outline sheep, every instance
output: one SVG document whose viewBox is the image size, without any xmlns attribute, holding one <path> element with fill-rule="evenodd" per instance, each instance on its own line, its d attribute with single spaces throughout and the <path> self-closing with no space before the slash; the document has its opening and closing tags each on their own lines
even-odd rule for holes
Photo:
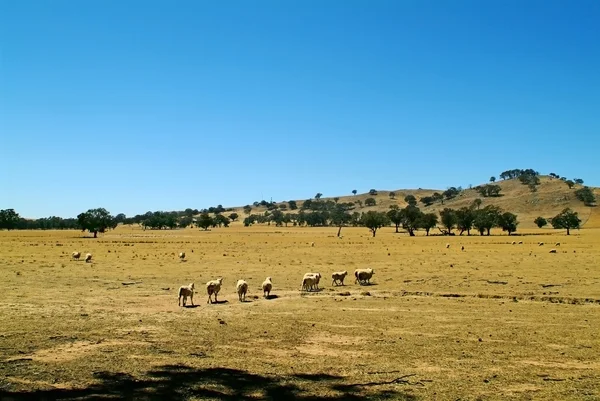
<svg viewBox="0 0 600 401">
<path fill-rule="evenodd" d="M 523 243 L 523 241 L 519 241 L 518 244 L 522 245 Z"/>
<path fill-rule="evenodd" d="M 311 242 L 311 247 L 314 247 L 315 245 L 315 243 L 313 242 Z"/>
<path fill-rule="evenodd" d="M 91 262 L 92 256 L 92 254 L 91 253 L 87 253 L 85 258 L 85 262 L 89 262 L 87 263 Z"/>
<path fill-rule="evenodd" d="M 208 295 L 208 298 L 207 303 L 212 303 L 212 299 L 211 297 L 214 293 L 214 298 L 215 298 L 214 302 L 217 303 L 217 295 L 221 288 L 223 280 L 223 278 L 217 278 L 219 279 L 208 281 L 206 284 L 207 291 Z"/>
<path fill-rule="evenodd" d="M 314 277 L 314 288 L 316 289 L 320 288 L 318 287 L 320 280 L 321 276 L 322 275 L 318 272 L 314 273 L 307 273 L 306 272 L 305 277 L 310 276 Z"/>
<path fill-rule="evenodd" d="M 332 273 L 332 284 L 333 286 L 335 282 L 337 286 L 337 284 L 338 280 L 341 284 L 342 285 L 344 285 L 344 282 L 343 284 L 345 278 L 348 273 L 347 271 L 342 271 L 340 272 L 336 272 Z"/>
<path fill-rule="evenodd" d="M 450 246 L 450 245 L 448 242 L 446 245 L 446 248 L 449 248 Z"/>
<path fill-rule="evenodd" d="M 544 242 L 538 242 L 540 243 L 537 245 L 542 246 L 544 245 Z"/>
<path fill-rule="evenodd" d="M 303 276 L 302 286 L 300 290 L 302 291 L 303 290 L 309 291 L 315 284 L 316 277 L 314 276 L 305 276 L 304 278 Z"/>
<path fill-rule="evenodd" d="M 178 293 L 178 306 L 182 305 L 181 304 L 181 299 L 183 296 L 183 306 L 187 305 L 186 304 L 186 301 L 188 296 L 190 297 L 191 305 L 194 306 L 193 302 L 193 298 L 195 286 L 194 283 L 190 283 L 189 285 L 180 287 Z"/>
<path fill-rule="evenodd" d="M 245 302 L 246 293 L 248 289 L 248 283 L 244 280 L 241 279 L 237 281 L 236 287 L 238 295 L 239 301 L 241 302 Z"/>
<path fill-rule="evenodd" d="M 72 253 L 72 258 L 76 260 L 80 260 L 79 259 L 81 255 L 81 253 L 77 251 L 76 251 Z"/>
<path fill-rule="evenodd" d="M 370 278 L 371 280 L 373 273 L 374 275 L 374 270 L 371 268 L 368 268 L 364 269 L 356 269 L 354 273 L 355 277 L 355 285 L 357 282 L 361 285 L 365 283 L 369 283 L 370 285 Z"/>
<path fill-rule="evenodd" d="M 562 244 L 560 242 L 556 242 L 555 246 L 559 246 Z"/>
<path fill-rule="evenodd" d="M 552 249 L 548 252 L 551 253 L 557 253 L 557 250 L 556 249 Z"/>
<path fill-rule="evenodd" d="M 461 246 L 461 251 L 464 251 L 465 247 L 464 249 L 464 246 Z"/>
<path fill-rule="evenodd" d="M 302 288 L 306 287 L 305 286 L 305 283 L 309 283 L 307 289 L 318 289 L 318 286 L 321 276 L 319 272 L 313 273 L 314 272 L 309 272 L 304 275 Z"/>
<path fill-rule="evenodd" d="M 185 252 L 180 252 L 179 255 L 180 260 L 182 261 L 184 260 L 186 255 L 185 256 Z"/>
<path fill-rule="evenodd" d="M 512 245 L 515 245 L 517 243 L 514 241 L 512 241 Z"/>
<path fill-rule="evenodd" d="M 263 294 L 265 298 L 268 298 L 270 296 L 270 292 L 272 289 L 272 282 L 271 277 L 267 277 L 265 281 L 262 284 Z"/>
</svg>

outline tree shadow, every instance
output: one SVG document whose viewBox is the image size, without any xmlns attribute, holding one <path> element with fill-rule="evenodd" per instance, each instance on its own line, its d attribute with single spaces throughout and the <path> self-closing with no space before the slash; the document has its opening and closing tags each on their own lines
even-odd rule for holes
<svg viewBox="0 0 600 401">
<path fill-rule="evenodd" d="M 287 376 L 264 376 L 237 369 L 219 368 L 196 369 L 183 365 L 164 365 L 150 371 L 142 378 L 123 373 L 100 372 L 94 375 L 100 381 L 85 388 L 38 390 L 20 392 L 0 391 L 0 400 L 13 401 L 40 400 L 74 400 L 92 401 L 109 399 L 134 400 L 158 400 L 169 401 L 193 399 L 210 399 L 226 401 L 275 400 L 300 401 L 335 401 L 400 400 L 413 401 L 418 399 L 413 395 L 393 390 L 379 390 L 374 388 L 379 385 L 391 384 L 395 382 L 344 384 L 342 377 L 325 374 L 310 375 L 306 374 Z M 319 389 L 309 394 L 302 388 Z M 406 382 L 402 384 L 414 384 Z"/>
</svg>

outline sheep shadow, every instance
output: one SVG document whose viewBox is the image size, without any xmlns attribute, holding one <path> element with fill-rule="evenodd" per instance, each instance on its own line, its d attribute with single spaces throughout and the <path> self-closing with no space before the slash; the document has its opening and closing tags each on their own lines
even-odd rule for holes
<svg viewBox="0 0 600 401">
<path fill-rule="evenodd" d="M 271 294 L 265 297 L 266 300 L 271 300 L 281 298 L 277 295 Z"/>
<path fill-rule="evenodd" d="M 417 399 L 414 395 L 394 390 L 381 390 L 376 387 L 390 382 L 359 383 L 347 384 L 342 377 L 325 374 L 305 374 L 268 376 L 251 373 L 243 370 L 218 367 L 199 369 L 179 364 L 159 366 L 141 376 L 133 376 L 127 373 L 103 372 L 93 373 L 98 382 L 85 388 L 14 391 L 0 390 L 0 400 L 22 401 L 35 400 L 71 400 L 75 399 L 87 401 L 109 399 L 134 400 L 159 400 L 168 401 L 198 399 L 211 399 L 223 401 L 247 401 L 260 399 L 273 400 L 306 401 L 341 401 L 398 400 L 413 401 Z M 305 389 L 320 389 L 320 394 L 305 391 Z"/>
<path fill-rule="evenodd" d="M 221 300 L 215 301 L 213 300 L 212 302 L 208 303 L 209 305 L 212 304 L 216 304 L 218 305 L 230 303 L 229 302 L 228 300 Z"/>
<path fill-rule="evenodd" d="M 201 305 L 196 304 L 194 305 L 183 305 L 184 308 L 188 308 L 190 309 L 197 308 Z"/>
<path fill-rule="evenodd" d="M 358 283 L 358 285 L 362 287 L 376 286 L 379 284 L 375 283 L 369 283 L 366 282 L 362 283 Z"/>
</svg>

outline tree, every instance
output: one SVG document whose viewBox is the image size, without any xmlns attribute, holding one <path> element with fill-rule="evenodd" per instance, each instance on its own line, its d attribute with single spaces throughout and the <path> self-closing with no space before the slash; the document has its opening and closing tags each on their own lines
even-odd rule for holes
<svg viewBox="0 0 600 401">
<path fill-rule="evenodd" d="M 322 194 L 323 193 L 318 193 L 315 195 L 315 199 L 319 200 L 320 198 L 321 200 Z"/>
<path fill-rule="evenodd" d="M 243 210 L 246 215 L 250 215 L 251 211 L 252 211 L 252 207 L 249 205 L 245 205 L 247 206 L 244 206 Z"/>
<path fill-rule="evenodd" d="M 333 224 L 338 227 L 338 231 L 337 236 L 339 237 L 341 234 L 342 227 L 347 224 L 351 221 L 351 217 L 347 210 L 346 206 L 342 204 L 336 204 L 335 207 L 330 216 L 332 225 Z"/>
<path fill-rule="evenodd" d="M 229 215 L 229 219 L 231 219 L 231 221 L 236 221 L 239 217 L 239 215 L 238 214 L 234 212 Z"/>
<path fill-rule="evenodd" d="M 379 193 L 374 189 L 370 189 L 369 193 L 370 194 L 368 195 L 375 196 Z"/>
<path fill-rule="evenodd" d="M 572 180 L 571 180 L 566 180 L 565 182 L 568 186 L 570 190 L 575 184 Z"/>
<path fill-rule="evenodd" d="M 357 190 L 355 188 L 353 191 L 352 189 L 352 194 L 355 195 L 357 194 Z"/>
<path fill-rule="evenodd" d="M 434 202 L 441 201 L 442 205 L 443 205 L 444 200 L 444 196 L 441 194 L 437 192 L 436 192 L 432 194 L 432 199 L 433 197 Z"/>
<path fill-rule="evenodd" d="M 390 199 L 395 199 L 396 193 L 392 191 L 393 192 L 389 192 L 389 195 Z"/>
<path fill-rule="evenodd" d="M 334 197 L 333 199 L 335 203 L 338 203 L 340 198 L 338 197 Z"/>
<path fill-rule="evenodd" d="M 415 236 L 414 231 L 418 229 L 423 214 L 418 207 L 410 204 L 401 210 L 399 212 L 401 216 L 403 228 L 408 232 L 410 236 Z"/>
<path fill-rule="evenodd" d="M 548 222 L 547 221 L 545 218 L 540 216 L 535 219 L 534 222 L 538 227 L 539 228 L 541 228 L 547 225 Z"/>
<path fill-rule="evenodd" d="M 119 213 L 114 217 L 113 222 L 116 226 L 117 225 L 120 223 L 124 223 L 126 219 L 126 215 L 123 213 Z"/>
<path fill-rule="evenodd" d="M 582 185 L 584 183 L 583 179 L 577 178 L 576 177 L 573 181 L 577 184 Z"/>
<path fill-rule="evenodd" d="M 474 210 L 478 210 L 481 206 L 483 202 L 482 201 L 481 199 L 477 198 L 472 202 L 470 208 Z"/>
<path fill-rule="evenodd" d="M 18 213 L 16 213 L 14 209 L 7 209 L 3 210 L 0 210 L 0 229 L 5 229 L 9 230 L 17 228 L 18 222 L 19 224 L 20 217 Z"/>
<path fill-rule="evenodd" d="M 420 220 L 419 225 L 422 228 L 426 231 L 426 235 L 429 236 L 430 229 L 434 228 L 438 223 L 438 216 L 434 213 L 427 213 L 422 215 Z"/>
<path fill-rule="evenodd" d="M 444 228 L 447 230 L 445 234 L 450 235 L 452 231 L 452 229 L 456 226 L 457 222 L 457 218 L 455 210 L 448 208 L 444 208 L 443 210 L 439 212 L 441 218 L 441 222 Z"/>
<path fill-rule="evenodd" d="M 455 198 L 460 192 L 457 188 L 453 187 L 451 187 L 444 191 L 442 195 L 448 200 Z"/>
<path fill-rule="evenodd" d="M 498 220 L 502 210 L 498 207 L 493 205 L 489 205 L 481 209 L 474 211 L 474 218 L 473 225 L 476 230 L 483 236 L 486 231 L 489 237 L 491 229 L 498 224 Z"/>
<path fill-rule="evenodd" d="M 376 204 L 376 200 L 373 198 L 367 198 L 364 203 L 366 207 L 371 206 L 375 206 Z"/>
<path fill-rule="evenodd" d="M 279 210 L 274 210 L 270 216 L 270 221 L 273 221 L 277 227 L 282 226 L 284 222 L 284 213 Z"/>
<path fill-rule="evenodd" d="M 468 235 L 470 235 L 470 230 L 472 229 L 475 216 L 471 208 L 463 207 L 455 212 L 457 229 L 461 230 L 459 235 L 462 235 L 464 231 L 467 231 Z"/>
<path fill-rule="evenodd" d="M 378 229 L 387 225 L 389 221 L 385 213 L 381 212 L 372 211 L 368 211 L 362 215 L 361 220 L 362 225 L 368 228 L 372 233 L 374 238 Z"/>
<path fill-rule="evenodd" d="M 292 200 L 288 201 L 288 203 L 290 210 L 294 210 L 298 209 L 296 201 Z"/>
<path fill-rule="evenodd" d="M 178 227 L 183 228 L 185 228 L 191 225 L 193 221 L 193 217 L 191 216 L 185 215 L 187 216 L 183 216 L 179 219 L 178 226 Z"/>
<path fill-rule="evenodd" d="M 399 208 L 397 205 L 392 205 L 387 213 L 388 218 L 395 226 L 395 232 L 397 233 L 399 232 L 399 228 L 402 223 L 403 219 L 403 217 Z"/>
<path fill-rule="evenodd" d="M 197 227 L 202 228 L 206 231 L 209 227 L 213 226 L 214 222 L 213 218 L 207 213 L 203 213 L 197 218 L 196 223 Z"/>
<path fill-rule="evenodd" d="M 427 207 L 428 206 L 432 205 L 435 201 L 436 200 L 432 197 L 434 196 L 424 196 L 426 197 L 421 197 L 420 201 Z"/>
<path fill-rule="evenodd" d="M 107 210 L 103 208 L 97 208 L 95 209 L 89 209 L 87 212 L 81 213 L 77 216 L 78 224 L 82 231 L 88 231 L 94 233 L 94 238 L 97 238 L 97 232 L 103 233 L 109 228 L 113 227 L 113 218 Z"/>
<path fill-rule="evenodd" d="M 556 229 L 567 229 L 567 235 L 570 235 L 570 229 L 579 229 L 581 221 L 578 217 L 578 213 L 573 211 L 569 208 L 565 208 L 563 211 L 551 219 L 551 225 Z"/>
<path fill-rule="evenodd" d="M 414 195 L 407 195 L 404 199 L 408 204 L 408 205 L 412 206 L 416 206 L 417 204 L 417 200 Z"/>
<path fill-rule="evenodd" d="M 507 231 L 509 236 L 510 235 L 517 230 L 517 227 L 519 223 L 515 214 L 509 212 L 505 212 L 501 214 L 498 220 L 498 226 L 502 228 L 503 231 Z"/>
<path fill-rule="evenodd" d="M 363 206 L 363 202 L 361 200 L 357 200 L 356 203 L 357 204 L 358 204 L 361 209 Z"/>
<path fill-rule="evenodd" d="M 593 191 L 588 187 L 586 186 L 584 187 L 579 189 L 575 191 L 575 196 L 587 206 L 592 206 L 596 201 Z"/>
<path fill-rule="evenodd" d="M 489 181 L 493 183 L 496 181 L 496 177 L 492 176 Z"/>
<path fill-rule="evenodd" d="M 487 197 L 496 197 L 500 196 L 501 188 L 499 185 L 491 184 L 485 184 L 487 185 L 477 187 L 476 189 L 482 196 Z"/>
</svg>

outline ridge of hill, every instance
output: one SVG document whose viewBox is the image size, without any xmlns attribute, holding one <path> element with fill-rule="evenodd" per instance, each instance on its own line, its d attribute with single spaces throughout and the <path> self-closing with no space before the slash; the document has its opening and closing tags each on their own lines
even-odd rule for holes
<svg viewBox="0 0 600 401">
<path fill-rule="evenodd" d="M 564 208 L 568 207 L 577 212 L 582 222 L 582 227 L 591 228 L 600 227 L 600 210 L 596 207 L 585 206 L 575 195 L 575 191 L 584 185 L 576 185 L 571 188 L 563 181 L 549 176 L 539 175 L 540 183 L 537 187 L 537 191 L 533 192 L 516 178 L 499 181 L 493 183 L 501 188 L 500 197 L 484 197 L 476 190 L 477 186 L 467 189 L 463 189 L 455 198 L 427 206 L 420 202 L 421 197 L 430 196 L 435 192 L 442 193 L 443 189 L 421 189 L 377 190 L 377 195 L 372 195 L 368 193 L 331 197 L 321 197 L 320 201 L 335 200 L 341 203 L 362 201 L 363 207 L 357 206 L 354 211 L 363 212 L 372 210 L 377 211 L 388 211 L 391 205 L 396 205 L 402 208 L 408 204 L 403 199 L 408 195 L 414 195 L 419 202 L 418 207 L 425 213 L 438 213 L 446 207 L 456 209 L 471 205 L 475 199 L 481 199 L 481 206 L 494 205 L 517 215 L 520 223 L 519 228 L 535 228 L 534 219 L 539 216 L 550 218 L 561 212 Z M 251 205 L 253 214 L 263 212 L 268 209 L 264 206 L 255 207 Z M 374 206 L 364 206 L 364 201 L 369 198 L 374 198 L 378 203 Z M 245 216 L 242 206 L 231 208 L 241 216 Z M 596 197 L 600 199 L 600 188 L 590 187 Z M 299 208 L 306 200 L 295 200 Z M 391 192 L 395 193 L 395 198 L 390 197 Z M 288 202 L 273 202 L 278 205 Z"/>
</svg>

